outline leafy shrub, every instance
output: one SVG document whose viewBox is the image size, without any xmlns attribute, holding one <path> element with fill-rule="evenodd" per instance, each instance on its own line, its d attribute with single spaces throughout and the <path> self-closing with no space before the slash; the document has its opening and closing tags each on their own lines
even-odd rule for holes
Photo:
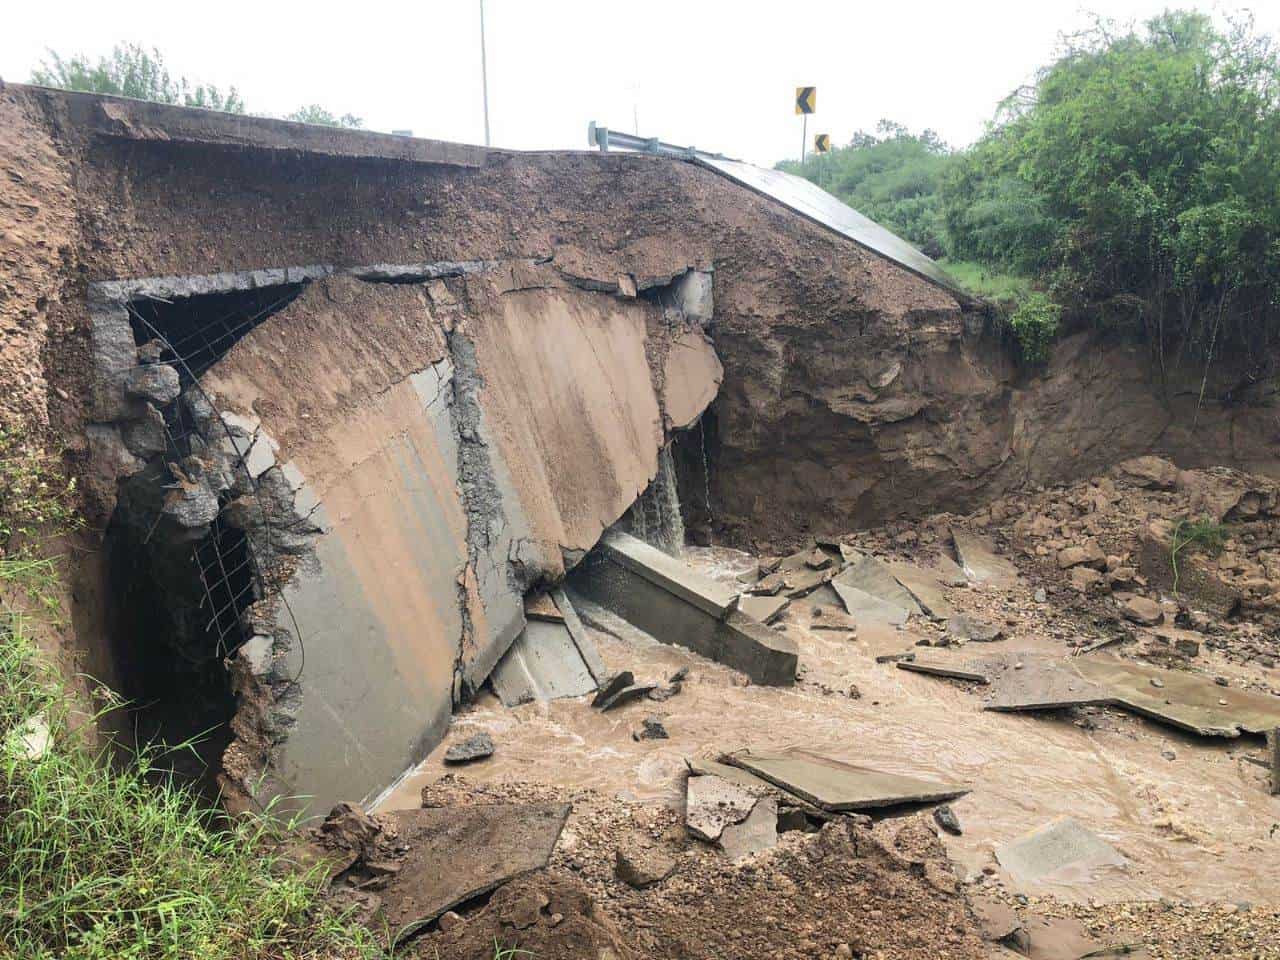
<svg viewBox="0 0 1280 960">
<path fill-rule="evenodd" d="M 1062 308 L 1042 292 L 1031 292 L 1023 297 L 1008 316 L 1008 324 L 1019 346 L 1022 359 L 1029 364 L 1038 364 L 1047 361 L 1050 348 L 1058 330 Z"/>
</svg>

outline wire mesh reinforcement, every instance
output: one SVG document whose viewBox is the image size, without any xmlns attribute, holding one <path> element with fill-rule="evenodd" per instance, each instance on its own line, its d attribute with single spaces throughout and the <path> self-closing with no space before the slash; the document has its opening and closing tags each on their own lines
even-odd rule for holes
<svg viewBox="0 0 1280 960">
<path fill-rule="evenodd" d="M 142 365 L 165 364 L 177 370 L 183 390 L 196 390 L 212 415 L 206 422 L 193 415 L 180 398 L 166 405 L 162 412 L 166 445 L 167 489 L 178 489 L 191 482 L 177 465 L 193 452 L 191 439 L 198 437 L 206 449 L 224 444 L 234 452 L 235 469 L 240 473 L 260 511 L 264 557 L 246 533 L 230 525 L 222 518 L 223 498 L 219 497 L 219 513 L 210 524 L 209 533 L 193 545 L 191 559 L 203 593 L 199 608 L 212 656 L 220 659 L 231 655 L 248 639 L 242 614 L 253 603 L 275 595 L 286 609 L 300 658 L 298 670 L 288 683 L 297 683 L 305 667 L 305 644 L 296 619 L 284 595 L 268 584 L 267 565 L 274 554 L 271 538 L 271 520 L 261 500 L 259 480 L 251 474 L 245 462 L 249 441 L 237 441 L 197 379 L 244 334 L 297 296 L 296 288 L 246 311 L 244 303 L 209 320 L 194 319 L 193 327 L 172 340 L 132 302 L 125 304 L 134 324 L 136 339 L 160 344 L 160 355 Z"/>
</svg>

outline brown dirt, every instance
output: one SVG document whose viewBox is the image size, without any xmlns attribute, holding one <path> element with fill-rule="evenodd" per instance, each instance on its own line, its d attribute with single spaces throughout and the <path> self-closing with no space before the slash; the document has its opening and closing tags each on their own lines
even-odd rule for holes
<svg viewBox="0 0 1280 960">
<path fill-rule="evenodd" d="M 1118 459 L 1155 449 L 1188 466 L 1225 463 L 1276 472 L 1276 419 L 1261 396 L 1245 403 L 1227 389 L 1241 380 L 1230 362 L 1215 370 L 1193 432 L 1194 391 L 1184 390 L 1192 371 L 1171 371 L 1164 392 L 1153 387 L 1143 349 L 1082 334 L 1061 343 L 1046 371 L 1031 378 L 1014 371 L 1003 348 L 941 290 L 704 169 L 634 154 L 494 154 L 482 169 L 274 153 L 268 158 L 250 149 L 87 138 L 66 120 L 65 106 L 55 93 L 7 93 L 13 118 L 0 157 L 5 167 L 18 167 L 32 150 L 63 159 L 56 167 L 63 180 L 34 187 L 41 203 L 62 212 L 50 236 L 67 234 L 73 200 L 80 231 L 55 279 L 70 282 L 64 266 L 79 257 L 86 279 L 206 272 L 288 264 L 404 262 L 449 259 L 548 257 L 562 274 L 612 284 L 625 274 L 642 282 L 670 276 L 692 265 L 715 268 L 716 322 L 712 331 L 726 374 L 709 434 L 711 512 L 720 542 L 769 544 L 946 508 L 963 509 L 1028 483 L 1052 482 L 1103 469 Z M 43 369 L 68 397 L 50 412 L 73 440 L 88 369 L 82 314 L 69 303 L 68 327 Z M 706 504 L 689 495 L 695 529 L 707 520 Z"/>
<path fill-rule="evenodd" d="M 449 777 L 423 790 L 425 804 L 572 799 L 573 812 L 547 874 L 514 885 L 447 932 L 433 932 L 418 941 L 417 956 L 486 956 L 494 942 L 533 951 L 536 957 L 597 957 L 603 953 L 572 952 L 584 941 L 596 950 L 608 945 L 618 957 L 698 957 L 789 958 L 836 957 L 845 943 L 854 957 L 881 958 L 982 957 L 984 950 L 941 846 L 921 816 L 867 826 L 862 819 L 841 819 L 815 834 L 786 833 L 776 849 L 736 865 L 686 834 L 673 810 L 615 801 L 589 791 L 572 792 L 531 784 L 478 785 L 459 777 Z M 636 843 L 664 846 L 677 860 L 676 872 L 656 886 L 637 891 L 614 876 L 615 850 Z M 549 901 L 533 926 L 521 928 L 512 923 L 511 903 L 540 894 Z M 556 912 L 575 920 L 562 935 L 551 919 Z"/>
</svg>

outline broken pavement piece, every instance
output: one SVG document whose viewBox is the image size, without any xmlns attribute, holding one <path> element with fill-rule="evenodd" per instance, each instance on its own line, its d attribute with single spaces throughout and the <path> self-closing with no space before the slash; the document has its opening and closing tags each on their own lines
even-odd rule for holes
<svg viewBox="0 0 1280 960">
<path fill-rule="evenodd" d="M 1113 702 L 1114 696 L 1110 690 L 1083 677 L 1075 670 L 1073 662 L 1029 653 L 1010 654 L 1003 662 L 1005 667 L 993 681 L 991 699 L 983 705 L 985 709 L 1000 712 L 1015 712 L 1060 709 L 1076 706 L 1103 705 Z M 1013 669 L 1008 668 L 1012 660 Z"/>
<path fill-rule="evenodd" d="M 887 565 L 894 578 L 906 589 L 925 614 L 936 620 L 947 620 L 952 616 L 954 611 L 943 595 L 942 584 L 937 574 L 932 571 L 908 563 L 894 562 Z"/>
<path fill-rule="evenodd" d="M 491 737 L 487 732 L 481 732 L 449 747 L 446 751 L 443 762 L 448 765 L 459 765 L 490 757 L 494 752 L 495 747 Z"/>
<path fill-rule="evenodd" d="M 1129 595 L 1122 597 L 1118 597 L 1120 612 L 1124 618 L 1139 625 L 1152 626 L 1160 624 L 1164 618 L 1163 610 L 1158 602 L 1139 595 Z"/>
<path fill-rule="evenodd" d="M 738 609 L 742 612 L 763 624 L 770 624 L 788 608 L 792 601 L 786 597 L 758 595 L 747 593 L 739 596 Z"/>
<path fill-rule="evenodd" d="M 846 567 L 832 582 L 833 587 L 843 596 L 839 585 L 853 587 L 903 610 L 908 614 L 919 614 L 923 611 L 910 591 L 900 583 L 887 564 L 873 557 L 868 556 Z M 854 610 L 848 611 L 857 616 Z"/>
<path fill-rule="evenodd" d="M 839 576 L 831 581 L 831 586 L 837 593 L 850 616 L 860 625 L 900 625 L 905 623 L 909 615 L 907 610 L 842 581 Z"/>
<path fill-rule="evenodd" d="M 409 847 L 400 869 L 382 893 L 384 919 L 398 942 L 447 911 L 514 878 L 546 867 L 570 812 L 570 804 L 486 804 L 396 811 L 386 815 L 394 824 L 400 843 Z"/>
<path fill-rule="evenodd" d="M 735 863 L 776 846 L 778 831 L 778 811 L 776 798 L 771 797 L 758 798 L 749 814 L 740 822 L 726 825 L 720 835 L 719 844 L 728 859 Z"/>
<path fill-rule="evenodd" d="M 913 654 L 889 655 L 899 669 L 936 676 L 972 681 L 983 684 L 989 684 L 999 673 L 998 663 L 986 658 L 960 659 L 956 657 L 920 657 Z"/>
<path fill-rule="evenodd" d="M 809 627 L 813 630 L 849 633 L 856 633 L 858 624 L 856 619 L 842 609 L 832 606 L 825 607 L 815 606 L 812 611 Z"/>
<path fill-rule="evenodd" d="M 726 762 L 743 768 L 782 789 L 828 811 L 854 811 L 912 803 L 925 803 L 955 799 L 968 793 L 968 788 L 883 772 L 848 764 L 805 751 L 794 750 L 775 754 L 736 753 L 725 757 Z"/>
<path fill-rule="evenodd" d="M 689 777 L 686 783 L 686 827 L 697 838 L 713 843 L 719 841 L 726 826 L 738 823 L 747 818 L 754 808 L 759 797 L 738 784 L 717 776 L 709 774 Z"/>
<path fill-rule="evenodd" d="M 1066 883 L 1085 884 L 1093 880 L 1095 871 L 1106 868 L 1123 867 L 1128 863 L 1119 852 L 1073 818 L 1061 817 L 1033 831 L 996 847 L 994 855 L 1016 885 L 1023 886 L 1044 883 Z"/>
</svg>

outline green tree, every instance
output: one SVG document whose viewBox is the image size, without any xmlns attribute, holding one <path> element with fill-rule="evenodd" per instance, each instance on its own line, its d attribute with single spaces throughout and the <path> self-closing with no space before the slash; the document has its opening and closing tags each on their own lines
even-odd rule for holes
<svg viewBox="0 0 1280 960">
<path fill-rule="evenodd" d="M 929 129 L 915 135 L 902 125 L 882 119 L 874 132 L 858 131 L 848 145 L 825 155 L 810 156 L 804 164 L 786 160 L 777 166 L 815 182 L 852 207 L 915 244 L 930 257 L 941 257 L 946 251 L 944 224 L 941 214 L 940 193 L 942 175 L 952 160 L 950 149 Z"/>
<path fill-rule="evenodd" d="M 1105 20 L 1067 40 L 1062 56 L 1004 103 L 992 129 L 948 171 L 943 184 L 943 215 L 949 244 L 957 254 L 1039 274 L 1063 307 L 1145 331 L 1160 348 L 1172 343 L 1209 357 L 1224 344 L 1258 345 L 1275 335 L 1280 309 L 1280 63 L 1270 41 L 1246 19 L 1219 30 L 1205 14 L 1168 11 L 1136 29 L 1121 30 Z"/>
<path fill-rule="evenodd" d="M 107 94 L 192 107 L 200 107 L 234 113 L 243 113 L 246 106 L 234 86 L 224 91 L 210 84 L 194 84 L 185 77 L 174 78 L 165 65 L 163 56 L 157 49 L 147 50 L 135 44 L 116 45 L 109 57 L 100 57 L 95 64 L 82 54 L 64 57 L 49 49 L 48 56 L 32 74 L 32 83 L 72 90 Z"/>
<path fill-rule="evenodd" d="M 359 128 L 363 126 L 363 119 L 349 113 L 339 116 L 316 104 L 304 106 L 285 116 L 286 120 L 320 125 L 349 128 Z"/>
</svg>

